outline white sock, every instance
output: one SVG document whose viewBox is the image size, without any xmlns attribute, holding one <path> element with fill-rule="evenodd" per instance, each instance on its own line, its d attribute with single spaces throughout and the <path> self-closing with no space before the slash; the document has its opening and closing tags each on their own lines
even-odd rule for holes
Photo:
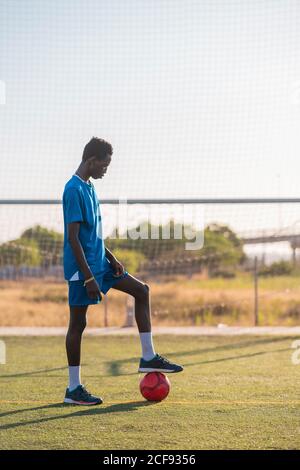
<svg viewBox="0 0 300 470">
<path fill-rule="evenodd" d="M 152 340 L 152 333 L 150 332 L 142 332 L 144 333 L 140 333 L 139 332 L 142 349 L 142 355 L 144 360 L 148 361 L 152 359 L 155 355 L 156 354 L 154 348 Z"/>
<path fill-rule="evenodd" d="M 80 366 L 69 366 L 69 387 L 68 387 L 70 391 L 74 390 L 76 388 L 80 385 L 81 385 L 80 376 Z"/>
</svg>

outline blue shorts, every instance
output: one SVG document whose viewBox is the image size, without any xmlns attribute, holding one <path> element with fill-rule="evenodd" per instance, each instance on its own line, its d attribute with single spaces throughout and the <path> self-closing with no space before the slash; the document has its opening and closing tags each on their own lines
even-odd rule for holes
<svg viewBox="0 0 300 470">
<path fill-rule="evenodd" d="M 75 281 L 68 281 L 69 291 L 68 297 L 70 306 L 77 306 L 84 305 L 97 304 L 101 302 L 100 298 L 92 299 L 88 296 L 86 287 L 83 285 L 85 281 L 81 280 Z M 104 273 L 98 274 L 100 275 L 95 274 L 94 276 L 98 284 L 101 291 L 106 294 L 110 288 L 114 286 L 118 281 L 122 279 L 128 275 L 128 271 L 124 271 L 124 273 L 120 276 L 116 277 L 113 270 L 110 269 Z"/>
</svg>

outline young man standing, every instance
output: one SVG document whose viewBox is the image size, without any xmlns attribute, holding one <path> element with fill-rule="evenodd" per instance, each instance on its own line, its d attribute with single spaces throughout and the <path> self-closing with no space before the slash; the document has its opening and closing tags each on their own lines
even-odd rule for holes
<svg viewBox="0 0 300 470">
<path fill-rule="evenodd" d="M 145 373 L 155 371 L 167 373 L 179 372 L 183 370 L 181 366 L 170 362 L 155 352 L 152 340 L 149 286 L 128 273 L 123 266 L 105 246 L 102 234 L 102 225 L 100 207 L 94 186 L 88 178 L 100 179 L 104 176 L 110 163 L 113 152 L 112 145 L 100 138 L 94 137 L 85 146 L 81 163 L 71 179 L 66 183 L 63 194 L 64 234 L 64 275 L 69 287 L 69 299 L 70 317 L 69 326 L 66 338 L 66 346 L 69 368 L 69 385 L 66 391 L 64 402 L 85 405 L 94 405 L 102 403 L 102 399 L 91 395 L 81 383 L 80 374 L 80 351 L 82 334 L 86 325 L 86 315 L 89 304 L 99 304 L 102 298 L 101 292 L 106 294 L 111 287 L 131 295 L 135 298 L 135 317 L 139 332 L 142 350 L 142 357 L 137 371 Z"/>
</svg>

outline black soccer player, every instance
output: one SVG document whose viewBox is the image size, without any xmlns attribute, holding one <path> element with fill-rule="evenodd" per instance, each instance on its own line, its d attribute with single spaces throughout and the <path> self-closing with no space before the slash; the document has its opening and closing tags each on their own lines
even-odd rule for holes
<svg viewBox="0 0 300 470">
<path fill-rule="evenodd" d="M 155 352 L 152 339 L 150 303 L 150 290 L 147 284 L 128 273 L 122 264 L 105 246 L 102 233 L 102 224 L 100 207 L 94 186 L 89 178 L 102 179 L 106 173 L 112 158 L 113 150 L 111 144 L 97 137 L 93 137 L 86 145 L 84 149 L 81 163 L 65 186 L 63 195 L 64 235 L 64 277 L 68 281 L 69 293 L 70 322 L 66 338 L 66 346 L 69 368 L 69 385 L 66 391 L 64 402 L 69 403 L 87 405 L 102 404 L 102 399 L 94 396 L 89 393 L 81 382 L 80 373 L 80 353 L 82 334 L 86 326 L 86 316 L 89 305 L 101 303 L 102 293 L 106 294 L 110 287 L 134 296 L 135 301 L 135 317 L 141 342 L 142 352 L 138 371 L 146 373 L 154 371 L 169 373 L 179 372 L 183 370 L 182 366 L 170 362 Z"/>
</svg>

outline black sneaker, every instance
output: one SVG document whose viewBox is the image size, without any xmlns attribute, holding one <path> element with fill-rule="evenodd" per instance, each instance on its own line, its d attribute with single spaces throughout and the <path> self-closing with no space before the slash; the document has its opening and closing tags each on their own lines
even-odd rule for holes
<svg viewBox="0 0 300 470">
<path fill-rule="evenodd" d="M 71 391 L 67 388 L 64 400 L 64 403 L 74 404 L 81 405 L 98 405 L 103 403 L 103 399 L 93 396 L 87 391 L 83 385 L 79 385 L 78 387 Z"/>
<path fill-rule="evenodd" d="M 169 362 L 167 359 L 157 354 L 149 361 L 147 361 L 142 358 L 141 358 L 139 366 L 138 372 L 147 373 L 151 372 L 174 373 L 180 372 L 183 371 L 183 367 L 174 363 Z"/>
</svg>

